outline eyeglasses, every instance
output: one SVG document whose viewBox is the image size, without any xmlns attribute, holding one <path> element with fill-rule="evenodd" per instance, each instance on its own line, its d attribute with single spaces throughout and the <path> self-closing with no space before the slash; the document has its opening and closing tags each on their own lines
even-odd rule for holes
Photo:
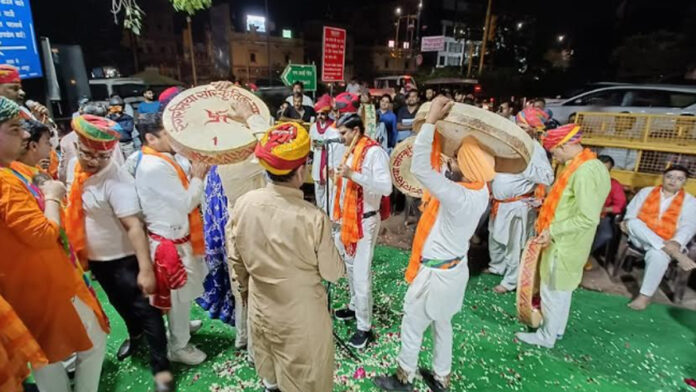
<svg viewBox="0 0 696 392">
<path fill-rule="evenodd" d="M 111 160 L 112 152 L 102 153 L 98 154 L 94 154 L 90 152 L 84 151 L 83 149 L 79 148 L 78 149 L 78 154 L 81 158 L 85 160 L 103 162 L 108 161 L 110 158 Z"/>
</svg>

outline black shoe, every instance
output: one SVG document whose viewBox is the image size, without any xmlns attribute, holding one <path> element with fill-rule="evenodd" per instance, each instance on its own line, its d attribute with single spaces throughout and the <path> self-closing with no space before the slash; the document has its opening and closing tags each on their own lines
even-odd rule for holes
<svg viewBox="0 0 696 392">
<path fill-rule="evenodd" d="M 140 337 L 131 338 L 127 339 L 122 343 L 117 352 L 117 360 L 122 361 L 133 354 L 136 351 Z"/>
<path fill-rule="evenodd" d="M 347 344 L 357 349 L 361 349 L 365 348 L 368 343 L 373 340 L 373 335 L 371 331 L 365 331 L 357 330 L 352 336 Z"/>
<path fill-rule="evenodd" d="M 449 385 L 445 385 L 441 382 L 437 380 L 432 372 L 426 369 L 422 368 L 421 367 L 420 372 L 423 378 L 423 380 L 430 389 L 434 392 L 449 392 Z"/>
<path fill-rule="evenodd" d="M 354 311 L 348 308 L 344 308 L 337 311 L 335 313 L 336 318 L 340 320 L 354 320 L 356 315 Z"/>
<path fill-rule="evenodd" d="M 155 391 L 158 392 L 172 392 L 176 391 L 175 382 L 173 378 L 171 381 L 167 382 L 159 382 L 155 381 Z"/>
<path fill-rule="evenodd" d="M 39 392 L 39 390 L 36 384 L 32 383 L 24 382 L 23 385 L 23 391 L 26 392 Z"/>
<path fill-rule="evenodd" d="M 399 380 L 396 375 L 391 375 L 389 376 L 381 376 L 373 378 L 373 383 L 379 388 L 383 390 L 390 391 L 405 391 L 409 392 L 413 391 L 413 383 L 404 383 Z"/>
</svg>

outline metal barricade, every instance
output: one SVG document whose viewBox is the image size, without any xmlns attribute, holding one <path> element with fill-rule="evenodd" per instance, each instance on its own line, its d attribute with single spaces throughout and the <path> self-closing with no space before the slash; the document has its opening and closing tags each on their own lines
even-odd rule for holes
<svg viewBox="0 0 696 392">
<path fill-rule="evenodd" d="M 575 123 L 582 126 L 583 136 L 583 144 L 591 148 L 599 154 L 611 156 L 616 163 L 611 175 L 625 186 L 639 188 L 659 184 L 663 170 L 670 165 L 677 164 L 688 167 L 692 174 L 696 174 L 696 117 L 690 116 L 581 112 L 576 116 Z M 696 194 L 696 179 L 692 178 L 687 181 L 685 189 L 692 194 Z"/>
</svg>

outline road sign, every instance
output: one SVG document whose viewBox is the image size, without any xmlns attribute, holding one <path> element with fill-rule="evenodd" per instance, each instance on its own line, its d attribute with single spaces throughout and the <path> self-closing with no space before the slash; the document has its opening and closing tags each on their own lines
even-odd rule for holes
<svg viewBox="0 0 696 392">
<path fill-rule="evenodd" d="M 421 38 L 421 52 L 425 52 L 444 51 L 445 43 L 445 37 L 441 35 L 439 36 L 429 36 Z"/>
<path fill-rule="evenodd" d="M 344 81 L 345 61 L 346 30 L 334 27 L 324 26 L 323 31 L 323 45 L 322 68 L 322 82 L 339 82 Z"/>
<path fill-rule="evenodd" d="M 298 81 L 302 82 L 304 85 L 304 89 L 308 91 L 316 91 L 317 86 L 316 69 L 315 65 L 297 64 L 289 64 L 285 69 L 281 75 L 281 79 L 286 86 L 290 86 L 294 83 Z"/>
<path fill-rule="evenodd" d="M 19 68 L 20 75 L 21 79 L 41 77 L 42 71 L 39 52 L 34 33 L 34 28 L 29 0 L 0 0 L 0 63 L 13 65 Z"/>
</svg>

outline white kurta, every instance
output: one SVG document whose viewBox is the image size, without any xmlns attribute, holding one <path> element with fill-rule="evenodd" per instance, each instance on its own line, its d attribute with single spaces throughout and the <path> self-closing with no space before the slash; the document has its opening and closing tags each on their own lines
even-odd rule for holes
<svg viewBox="0 0 696 392">
<path fill-rule="evenodd" d="M 136 171 L 135 184 L 148 231 L 163 237 L 173 240 L 184 238 L 190 234 L 188 215 L 194 208 L 199 207 L 203 190 L 203 181 L 197 178 L 191 178 L 188 189 L 185 189 L 179 178 L 175 169 L 167 162 L 155 156 L 144 154 Z M 193 255 L 190 242 L 177 246 L 185 268 L 187 272 L 187 283 L 180 289 L 172 291 L 172 301 L 176 298 L 183 302 L 192 300 L 203 294 L 203 281 L 207 272 L 202 259 Z M 158 242 L 151 239 L 153 254 Z"/>
<path fill-rule="evenodd" d="M 496 217 L 489 220 L 489 241 L 490 269 L 493 273 L 505 275 L 501 284 L 510 291 L 516 287 L 518 267 L 522 251 L 526 242 L 533 234 L 533 226 L 536 216 L 536 212 L 530 204 L 531 197 L 511 202 L 499 203 Z M 553 184 L 554 174 L 544 149 L 538 142 L 534 141 L 534 147 L 531 160 L 526 169 L 521 174 L 497 174 L 491 185 L 492 197 L 497 200 L 504 200 L 519 197 L 533 192 L 538 183 L 547 186 Z"/>
<path fill-rule="evenodd" d="M 650 297 L 656 292 L 663 277 L 672 259 L 662 250 L 666 241 L 650 229 L 645 222 L 641 221 L 638 216 L 646 199 L 654 187 L 648 187 L 641 190 L 631 201 L 627 207 L 625 217 L 629 235 L 629 240 L 635 245 L 646 252 L 645 256 L 646 268 L 640 293 Z M 677 230 L 672 240 L 676 241 L 684 248 L 696 233 L 696 199 L 691 195 L 686 193 L 681 212 L 677 224 Z M 668 197 L 661 193 L 659 216 L 660 218 L 669 207 L 677 194 Z"/>
<path fill-rule="evenodd" d="M 335 241 L 338 249 L 346 265 L 351 296 L 349 308 L 356 312 L 357 328 L 362 331 L 367 331 L 371 330 L 372 308 L 373 303 L 372 294 L 372 280 L 371 265 L 380 225 L 379 211 L 382 196 L 388 196 L 392 190 L 392 184 L 389 172 L 389 159 L 387 153 L 381 148 L 376 146 L 368 149 L 362 166 L 362 173 L 353 172 L 351 179 L 363 188 L 363 214 L 371 212 L 378 212 L 374 216 L 362 219 L 363 231 L 363 238 L 358 241 L 354 257 L 346 253 L 340 238 L 340 231 L 335 232 Z M 340 204 L 343 205 L 347 182 L 344 178 Z M 353 158 L 352 154 L 345 163 L 351 168 Z"/>
<path fill-rule="evenodd" d="M 478 223 L 488 204 L 488 190 L 486 186 L 479 190 L 471 190 L 446 178 L 443 174 L 430 167 L 430 155 L 435 127 L 431 124 L 424 124 L 414 143 L 414 152 L 411 170 L 414 175 L 423 185 L 440 203 L 440 208 L 435 222 L 425 242 L 422 254 L 423 259 L 446 260 L 461 258 L 461 262 L 453 269 L 443 270 L 421 266 L 416 277 L 407 291 L 404 304 L 404 316 L 401 335 L 402 345 L 398 360 L 400 366 L 412 380 L 418 367 L 418 356 L 424 331 L 432 324 L 434 340 L 433 369 L 437 377 L 446 377 L 451 372 L 452 352 L 452 334 L 451 317 L 461 309 L 469 276 L 467 261 L 469 242 L 475 231 Z"/>
<path fill-rule="evenodd" d="M 327 188 L 326 184 L 321 185 L 320 180 L 322 175 L 326 176 L 326 173 L 320 173 L 321 165 L 322 148 L 312 148 L 313 156 L 312 170 L 311 173 L 314 184 L 315 192 L 315 200 L 318 207 L 327 212 L 327 206 L 326 202 Z M 323 142 L 330 139 L 337 139 L 341 137 L 337 129 L 330 125 L 323 134 L 319 133 L 317 127 L 317 121 L 310 127 L 310 137 L 313 142 L 319 141 Z M 339 166 L 346 147 L 341 143 L 332 143 L 328 145 L 328 167 L 331 169 Z M 333 202 L 333 195 L 335 195 L 335 188 L 333 184 L 333 180 L 329 178 L 329 184 L 328 189 L 332 190 L 329 200 L 329 208 L 328 213 L 330 214 Z"/>
</svg>

